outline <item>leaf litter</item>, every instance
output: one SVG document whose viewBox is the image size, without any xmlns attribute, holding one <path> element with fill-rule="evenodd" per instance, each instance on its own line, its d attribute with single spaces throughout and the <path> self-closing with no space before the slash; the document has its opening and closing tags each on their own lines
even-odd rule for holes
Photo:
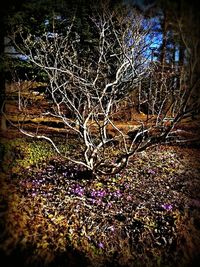
<svg viewBox="0 0 200 267">
<path fill-rule="evenodd" d="M 6 203 L 6 210 L 0 218 L 4 234 L 1 238 L 1 250 L 10 256 L 15 251 L 26 251 L 24 260 L 28 266 L 63 266 L 67 261 L 68 266 L 188 266 L 199 256 L 200 240 L 200 203 L 199 168 L 200 158 L 199 149 L 191 148 L 181 148 L 174 146 L 160 146 L 141 153 L 130 161 L 129 166 L 119 174 L 114 176 L 102 177 L 98 179 L 78 179 L 71 174 L 76 171 L 77 167 L 66 163 L 57 158 L 48 161 L 39 169 L 33 166 L 21 169 L 18 173 L 5 174 L 1 182 L 1 203 Z"/>
</svg>

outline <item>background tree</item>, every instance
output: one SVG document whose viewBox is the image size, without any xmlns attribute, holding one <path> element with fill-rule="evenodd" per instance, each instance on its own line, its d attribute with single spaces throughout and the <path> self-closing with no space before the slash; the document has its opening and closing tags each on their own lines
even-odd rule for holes
<svg viewBox="0 0 200 267">
<path fill-rule="evenodd" d="M 170 44 L 171 44 L 173 56 L 172 56 L 176 62 L 174 70 L 176 71 L 177 75 L 175 76 L 174 83 L 176 86 L 175 90 L 178 90 L 183 93 L 186 86 L 191 95 L 189 102 L 191 106 L 187 108 L 191 110 L 197 111 L 199 103 L 196 99 L 199 98 L 199 80 L 198 76 L 199 70 L 199 61 L 200 45 L 199 41 L 200 33 L 198 25 L 199 25 L 199 10 L 197 7 L 197 1 L 188 2 L 188 1 L 181 0 L 174 3 L 171 1 L 159 1 L 162 10 L 171 15 L 168 18 L 169 29 L 171 33 L 168 38 Z M 194 103 L 192 103 L 192 99 L 196 98 Z"/>
</svg>

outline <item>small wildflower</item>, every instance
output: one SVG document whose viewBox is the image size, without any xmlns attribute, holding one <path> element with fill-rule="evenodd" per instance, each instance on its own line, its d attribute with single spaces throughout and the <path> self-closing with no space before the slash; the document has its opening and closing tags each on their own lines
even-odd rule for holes
<svg viewBox="0 0 200 267">
<path fill-rule="evenodd" d="M 104 247 L 103 243 L 101 241 L 98 245 L 98 247 L 103 249 Z"/>
<path fill-rule="evenodd" d="M 156 172 L 154 170 L 150 169 L 148 171 L 149 174 L 155 174 Z"/>
<path fill-rule="evenodd" d="M 112 203 L 108 202 L 107 205 L 107 207 L 111 207 L 112 205 Z"/>
<path fill-rule="evenodd" d="M 165 210 L 169 210 L 168 211 L 172 210 L 173 206 L 170 204 L 164 204 L 160 206 Z"/>
<path fill-rule="evenodd" d="M 96 191 L 93 190 L 91 193 L 91 196 L 94 197 L 96 196 Z"/>
</svg>

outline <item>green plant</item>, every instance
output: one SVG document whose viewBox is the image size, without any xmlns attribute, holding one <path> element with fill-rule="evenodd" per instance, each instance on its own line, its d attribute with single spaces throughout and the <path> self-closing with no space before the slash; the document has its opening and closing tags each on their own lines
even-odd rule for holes
<svg viewBox="0 0 200 267">
<path fill-rule="evenodd" d="M 27 139 L 23 139 L 17 138 L 19 139 L 11 140 L 4 140 L 4 142 L 2 142 L 0 146 L 0 150 L 2 155 L 2 167 L 3 171 L 8 172 L 9 170 L 16 173 L 20 172 L 21 167 L 22 168 L 26 168 L 31 166 L 35 166 L 36 168 L 40 168 L 40 165 L 56 155 L 55 151 L 54 151 L 49 143 L 40 140 L 34 141 Z"/>
</svg>

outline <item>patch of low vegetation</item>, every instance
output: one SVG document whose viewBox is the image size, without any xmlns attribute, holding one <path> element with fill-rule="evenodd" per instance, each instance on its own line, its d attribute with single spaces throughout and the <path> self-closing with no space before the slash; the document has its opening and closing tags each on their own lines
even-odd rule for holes
<svg viewBox="0 0 200 267">
<path fill-rule="evenodd" d="M 134 266 L 192 266 L 199 256 L 200 240 L 200 216 L 199 209 L 200 205 L 199 168 L 200 158 L 198 149 L 163 146 L 147 150 L 131 160 L 129 167 L 119 174 L 93 179 L 85 179 L 84 171 L 79 179 L 74 175 L 80 170 L 75 166 L 62 160 L 53 153 L 48 144 L 41 141 L 33 142 L 17 139 L 4 145 L 4 165 L 1 182 L 1 214 L 0 218 L 2 231 L 1 240 L 1 252 L 8 255 L 7 259 L 20 259 L 24 266 Z M 12 172 L 8 165 L 12 163 Z M 9 157 L 8 150 L 12 151 Z M 15 152 L 13 160 L 11 155 Z M 66 149 L 70 151 L 70 146 Z"/>
<path fill-rule="evenodd" d="M 34 141 L 33 139 L 27 138 L 24 139 L 18 138 L 10 140 L 2 139 L 0 145 L 0 151 L 2 164 L 1 169 L 6 172 L 10 171 L 12 173 L 20 173 L 21 169 L 25 168 L 29 168 L 29 167 L 38 169 L 42 167 L 42 165 L 52 158 L 57 156 L 55 151 L 49 142 L 38 140 Z M 72 146 L 64 144 L 63 142 L 60 142 L 60 149 L 63 153 L 67 153 Z"/>
</svg>

